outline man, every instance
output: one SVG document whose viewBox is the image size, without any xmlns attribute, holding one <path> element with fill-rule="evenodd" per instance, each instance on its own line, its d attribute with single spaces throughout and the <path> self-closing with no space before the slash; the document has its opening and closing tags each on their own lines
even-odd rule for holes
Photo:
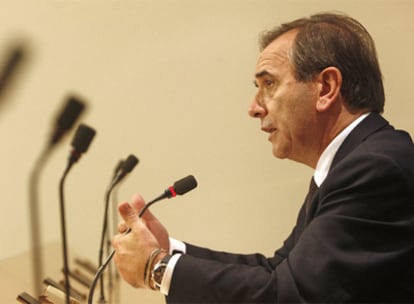
<svg viewBox="0 0 414 304">
<path fill-rule="evenodd" d="M 384 105 L 384 89 L 373 40 L 363 26 L 345 14 L 319 14 L 284 24 L 264 35 L 255 73 L 255 82 L 258 92 L 249 109 L 250 116 L 260 119 L 262 130 L 268 133 L 275 157 L 300 162 L 315 169 L 308 196 L 299 212 L 296 225 L 282 246 L 272 257 L 266 258 L 260 254 L 240 255 L 214 251 L 179 242 L 169 238 L 167 231 L 149 211 L 139 220 L 136 213 L 146 204 L 140 195 L 133 196 L 131 204 L 121 203 L 118 208 L 125 221 L 119 228 L 121 233 L 131 226 L 132 233 L 116 235 L 112 241 L 116 250 L 115 261 L 123 278 L 133 286 L 158 289 L 167 296 L 167 303 L 274 303 L 297 302 L 414 302 L 414 146 L 409 134 L 394 129 L 380 114 Z"/>
</svg>

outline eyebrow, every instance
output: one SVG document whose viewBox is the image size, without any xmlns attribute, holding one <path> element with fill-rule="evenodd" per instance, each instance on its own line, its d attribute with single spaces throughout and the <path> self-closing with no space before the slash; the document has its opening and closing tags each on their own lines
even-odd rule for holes
<svg viewBox="0 0 414 304">
<path fill-rule="evenodd" d="M 264 76 L 271 75 L 271 73 L 266 70 L 263 70 L 255 74 L 255 78 L 260 78 Z"/>
</svg>

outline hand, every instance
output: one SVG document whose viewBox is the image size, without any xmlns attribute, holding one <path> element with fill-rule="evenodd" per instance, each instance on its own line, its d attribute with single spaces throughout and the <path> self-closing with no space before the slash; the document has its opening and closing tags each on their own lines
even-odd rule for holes
<svg viewBox="0 0 414 304">
<path fill-rule="evenodd" d="M 158 242 L 161 245 L 159 246 L 169 253 L 169 248 L 170 244 L 168 232 L 158 219 L 153 215 L 148 208 L 144 213 L 141 218 L 158 241 Z M 139 213 L 145 205 L 145 202 L 141 195 L 136 194 L 132 197 L 132 201 L 131 203 L 134 209 Z M 118 232 L 122 233 L 127 232 L 128 226 L 125 222 L 121 222 L 118 226 Z"/>
<path fill-rule="evenodd" d="M 146 263 L 152 251 L 157 248 L 160 248 L 160 244 L 144 222 L 138 216 L 138 209 L 140 206 L 139 200 L 144 200 L 139 196 L 135 196 L 138 198 L 133 200 L 131 205 L 128 202 L 120 203 L 118 207 L 120 213 L 125 222 L 125 225 L 131 228 L 131 232 L 127 234 L 118 234 L 113 238 L 112 243 L 116 251 L 114 259 L 116 265 L 122 278 L 134 287 L 145 287 L 144 280 L 144 275 Z"/>
</svg>

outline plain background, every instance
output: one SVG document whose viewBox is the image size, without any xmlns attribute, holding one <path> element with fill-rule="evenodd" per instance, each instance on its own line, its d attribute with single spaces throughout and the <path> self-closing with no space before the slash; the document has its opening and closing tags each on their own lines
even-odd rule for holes
<svg viewBox="0 0 414 304">
<path fill-rule="evenodd" d="M 71 251 L 97 262 L 103 214 L 104 193 L 118 161 L 132 153 L 139 157 L 140 163 L 118 189 L 119 200 L 128 200 L 134 192 L 140 192 L 148 200 L 158 195 L 175 180 L 192 173 L 199 182 L 198 188 L 184 196 L 155 205 L 152 209 L 175 238 L 221 250 L 250 253 L 259 252 L 269 255 L 280 245 L 293 227 L 298 209 L 303 200 L 312 170 L 300 164 L 274 158 L 266 135 L 260 131 L 259 121 L 249 118 L 246 111 L 255 93 L 253 74 L 259 50 L 257 42 L 259 33 L 280 23 L 321 11 L 341 11 L 349 14 L 363 23 L 375 39 L 384 78 L 386 93 L 385 117 L 398 128 L 414 132 L 412 89 L 414 81 L 413 0 L 402 0 L 162 0 L 0 0 L 0 64 L 10 45 L 23 42 L 27 49 L 27 61 L 12 88 L 0 102 L 0 137 L 1 241 L 0 260 L 29 251 L 28 177 L 36 158 L 44 146 L 52 128 L 54 118 L 68 94 L 74 93 L 87 100 L 88 110 L 81 121 L 97 129 L 97 134 L 89 150 L 72 169 L 66 181 L 66 206 L 69 244 Z M 58 183 L 68 160 L 72 132 L 53 153 L 42 174 L 40 185 L 42 232 L 43 244 L 60 242 Z"/>
</svg>

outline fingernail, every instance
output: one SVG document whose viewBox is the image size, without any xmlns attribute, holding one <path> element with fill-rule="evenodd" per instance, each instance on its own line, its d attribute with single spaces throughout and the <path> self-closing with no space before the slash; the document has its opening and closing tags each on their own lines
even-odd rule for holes
<svg viewBox="0 0 414 304">
<path fill-rule="evenodd" d="M 129 212 L 130 212 L 131 208 L 132 209 L 130 205 L 127 203 L 120 205 L 119 208 L 120 212 L 124 213 Z"/>
</svg>

